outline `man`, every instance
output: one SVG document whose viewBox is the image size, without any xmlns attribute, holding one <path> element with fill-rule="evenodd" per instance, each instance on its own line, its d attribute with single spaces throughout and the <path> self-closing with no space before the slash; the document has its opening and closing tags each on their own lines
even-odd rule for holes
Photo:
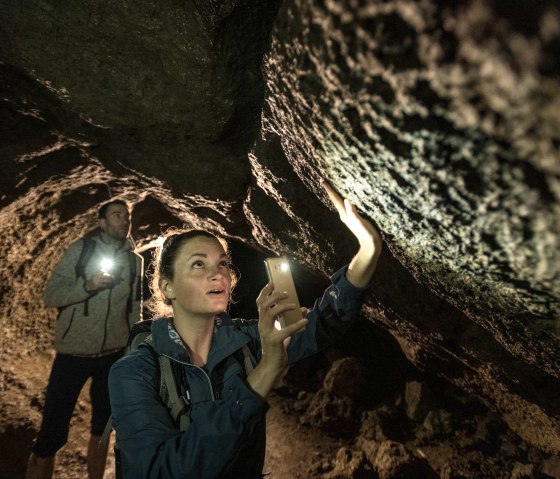
<svg viewBox="0 0 560 479">
<path fill-rule="evenodd" d="M 102 205 L 99 210 L 99 231 L 80 239 L 69 246 L 54 270 L 43 295 L 46 306 L 60 308 L 56 326 L 54 346 L 57 352 L 50 375 L 43 412 L 42 424 L 28 464 L 26 479 L 47 479 L 53 476 L 56 452 L 67 442 L 70 418 L 81 390 L 88 378 L 92 379 L 90 390 L 92 409 L 91 432 L 87 453 L 88 479 L 103 479 L 108 447 L 99 447 L 99 441 L 110 415 L 110 408 L 107 381 L 110 368 L 114 362 L 122 356 L 132 324 L 141 319 L 142 286 L 143 263 L 142 257 L 133 252 L 133 245 L 130 235 L 130 211 L 127 203 L 121 200 L 113 200 Z"/>
</svg>

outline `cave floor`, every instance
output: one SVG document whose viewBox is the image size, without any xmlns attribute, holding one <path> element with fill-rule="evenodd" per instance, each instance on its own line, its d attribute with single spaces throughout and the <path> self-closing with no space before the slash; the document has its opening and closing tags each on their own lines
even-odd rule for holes
<svg viewBox="0 0 560 479">
<path fill-rule="evenodd" d="M 0 479 L 23 479 L 28 455 L 40 423 L 43 398 L 54 351 L 39 354 L 0 358 L 0 475 Z M 267 419 L 267 452 L 265 462 L 265 471 L 270 472 L 269 479 L 285 479 L 319 477 L 327 478 L 358 477 L 350 462 L 341 465 L 337 463 L 341 447 L 354 452 L 358 449 L 353 441 L 327 436 L 318 429 L 301 424 L 299 415 L 293 412 L 293 398 L 272 394 L 269 400 L 271 407 Z M 421 443 L 417 437 L 406 442 L 407 449 L 426 459 L 441 478 L 460 477 L 464 479 L 486 477 L 495 479 L 517 477 L 560 478 L 560 459 L 550 457 L 545 468 L 549 474 L 542 474 L 543 456 L 537 453 L 534 464 L 530 464 L 531 448 L 526 449 L 524 461 L 520 462 L 518 450 L 525 447 L 515 439 L 516 444 L 502 438 L 500 448 L 491 444 L 475 431 L 468 432 L 455 430 L 452 435 L 435 442 Z M 86 453 L 89 434 L 89 420 L 90 410 L 87 384 L 82 391 L 72 418 L 68 444 L 58 453 L 55 474 L 56 479 L 86 479 Z M 105 478 L 114 478 L 113 436 L 112 436 Z M 378 477 L 374 474 L 362 477 Z"/>
</svg>

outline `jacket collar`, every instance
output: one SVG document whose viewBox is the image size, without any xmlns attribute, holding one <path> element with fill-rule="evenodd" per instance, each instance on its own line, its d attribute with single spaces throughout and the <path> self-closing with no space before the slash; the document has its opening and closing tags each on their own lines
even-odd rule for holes
<svg viewBox="0 0 560 479">
<path fill-rule="evenodd" d="M 98 229 L 96 234 L 92 237 L 99 243 L 110 246 L 116 250 L 133 251 L 135 250 L 135 243 L 130 235 L 121 241 L 115 240 L 111 238 L 105 233 L 100 229 Z"/>
<path fill-rule="evenodd" d="M 227 313 L 222 313 L 217 317 L 210 351 L 207 364 L 205 367 L 209 372 L 219 363 L 249 342 L 251 338 L 245 333 L 237 327 Z M 191 364 L 188 352 L 181 339 L 172 322 L 172 318 L 162 318 L 154 321 L 151 328 L 152 334 L 152 344 L 154 349 L 158 354 L 167 356 L 178 361 Z"/>
</svg>

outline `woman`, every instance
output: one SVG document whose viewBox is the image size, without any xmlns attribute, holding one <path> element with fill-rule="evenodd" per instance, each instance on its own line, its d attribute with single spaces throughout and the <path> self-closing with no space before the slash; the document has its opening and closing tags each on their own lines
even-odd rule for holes
<svg viewBox="0 0 560 479">
<path fill-rule="evenodd" d="M 332 284 L 305 317 L 295 324 L 280 330 L 274 326 L 276 316 L 296 306 L 279 302 L 288 296 L 266 284 L 257 299 L 259 321 L 232 321 L 225 312 L 229 304 L 232 281 L 226 244 L 208 232 L 196 230 L 168 237 L 161 248 L 156 274 L 158 290 L 172 310 L 172 317 L 155 321 L 152 327 L 152 345 L 157 354 L 168 356 L 181 367 L 182 383 L 186 384 L 191 403 L 190 424 L 186 431 L 180 432 L 158 395 L 157 364 L 148 348 L 141 348 L 120 360 L 111 370 L 110 379 L 111 404 L 118 445 L 121 451 L 124 477 L 132 479 L 149 478 L 261 478 L 265 452 L 265 417 L 268 407 L 266 399 L 275 381 L 287 365 L 310 355 L 334 342 L 357 315 L 381 250 L 381 239 L 371 223 L 359 215 L 355 207 L 323 182 L 324 187 L 343 221 L 358 239 L 359 249 L 349 265 L 333 275 Z M 245 345 L 249 345 L 258 363 L 249 374 L 245 374 L 239 352 Z"/>
</svg>

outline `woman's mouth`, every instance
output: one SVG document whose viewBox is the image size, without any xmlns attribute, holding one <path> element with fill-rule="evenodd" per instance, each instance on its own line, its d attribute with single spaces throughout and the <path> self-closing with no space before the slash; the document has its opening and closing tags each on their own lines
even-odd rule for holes
<svg viewBox="0 0 560 479">
<path fill-rule="evenodd" d="M 210 290 L 207 294 L 218 295 L 223 294 L 225 291 L 222 289 L 212 289 L 214 290 Z"/>
</svg>

